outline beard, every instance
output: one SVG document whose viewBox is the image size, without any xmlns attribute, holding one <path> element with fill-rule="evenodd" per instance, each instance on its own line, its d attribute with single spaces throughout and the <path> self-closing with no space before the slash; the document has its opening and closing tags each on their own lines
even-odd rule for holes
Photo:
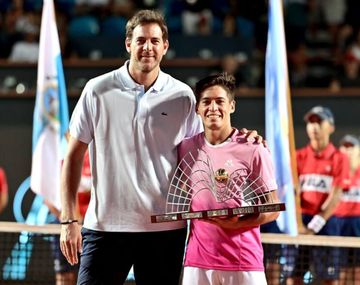
<svg viewBox="0 0 360 285">
<path fill-rule="evenodd" d="M 143 57 L 139 57 L 136 61 L 138 69 L 142 71 L 143 72 L 147 73 L 151 72 L 155 69 L 159 67 L 159 60 L 154 57 L 149 58 Z"/>
</svg>

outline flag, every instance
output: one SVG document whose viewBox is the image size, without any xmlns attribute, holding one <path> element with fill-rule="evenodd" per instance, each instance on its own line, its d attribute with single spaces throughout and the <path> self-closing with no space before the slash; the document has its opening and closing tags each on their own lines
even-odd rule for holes
<svg viewBox="0 0 360 285">
<path fill-rule="evenodd" d="M 37 75 L 37 88 L 33 120 L 32 155 L 32 162 L 30 188 L 37 194 L 40 195 L 58 209 L 60 209 L 60 177 L 61 167 L 65 144 L 66 146 L 65 134 L 68 128 L 69 120 L 67 97 L 61 57 L 59 39 L 57 30 L 53 0 L 44 0 L 42 15 L 40 35 L 39 55 Z"/>
<path fill-rule="evenodd" d="M 295 200 L 295 185 L 297 185 L 297 174 L 295 152 L 293 124 L 292 120 L 291 101 L 288 74 L 283 15 L 282 0 L 269 0 L 269 6 L 268 37 L 266 51 L 265 74 L 265 117 L 266 137 L 272 156 L 274 162 L 279 199 L 286 204 L 286 211 L 281 213 L 277 221 L 280 229 L 285 233 L 295 235 L 298 233 L 296 205 Z"/>
</svg>

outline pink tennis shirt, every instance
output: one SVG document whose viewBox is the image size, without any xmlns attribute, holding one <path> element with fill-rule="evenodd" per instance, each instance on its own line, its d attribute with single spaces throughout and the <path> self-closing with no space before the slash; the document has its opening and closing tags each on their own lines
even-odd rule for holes
<svg viewBox="0 0 360 285">
<path fill-rule="evenodd" d="M 263 262 L 263 252 L 260 235 L 259 227 L 249 227 L 232 230 L 226 230 L 216 225 L 211 224 L 199 219 L 191 220 L 189 236 L 185 259 L 185 266 L 197 267 L 207 269 L 234 271 L 264 271 Z M 196 159 L 191 168 L 191 172 L 195 172 L 199 169 L 204 168 L 202 161 L 196 161 L 197 156 L 201 156 L 204 151 L 210 159 L 212 170 L 225 169 L 231 179 L 233 173 L 239 173 L 245 176 L 249 175 L 253 178 L 260 176 L 262 185 L 269 191 L 277 189 L 271 157 L 269 151 L 261 144 L 255 144 L 252 142 L 247 142 L 244 136 L 239 134 L 238 130 L 235 129 L 233 135 L 226 141 L 218 145 L 212 145 L 205 140 L 204 132 L 182 141 L 178 148 L 179 160 L 190 154 Z M 230 199 L 223 202 L 218 202 L 213 194 L 209 189 L 205 189 L 204 184 L 192 180 L 193 187 L 193 191 L 197 193 L 192 198 L 191 211 L 236 207 L 242 204 L 241 200 Z"/>
</svg>

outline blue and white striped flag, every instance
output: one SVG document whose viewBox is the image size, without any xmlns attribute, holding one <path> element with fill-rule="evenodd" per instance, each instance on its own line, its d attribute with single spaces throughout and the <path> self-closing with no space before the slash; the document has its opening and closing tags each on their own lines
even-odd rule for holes
<svg viewBox="0 0 360 285">
<path fill-rule="evenodd" d="M 287 64 L 286 48 L 285 41 L 282 0 L 269 0 L 269 23 L 266 53 L 265 74 L 265 93 L 266 139 L 270 149 L 275 166 L 276 178 L 278 186 L 278 195 L 282 202 L 286 203 L 286 211 L 281 213 L 277 221 L 280 229 L 284 232 L 293 235 L 297 235 L 297 225 L 294 180 L 296 176 L 296 162 L 292 161 L 295 157 L 291 155 L 291 151 L 295 151 L 293 146 L 291 150 L 291 138 L 293 141 L 293 131 L 291 103 Z"/>
<path fill-rule="evenodd" d="M 31 178 L 30 187 L 36 194 L 40 195 L 58 209 L 61 209 L 60 198 L 60 175 L 64 149 L 66 146 L 65 134 L 68 128 L 69 121 L 68 106 L 64 76 L 62 64 L 59 40 L 56 24 L 55 14 L 53 0 L 44 0 L 42 15 L 38 66 L 37 89 L 35 106 L 33 119 L 32 160 Z"/>
</svg>

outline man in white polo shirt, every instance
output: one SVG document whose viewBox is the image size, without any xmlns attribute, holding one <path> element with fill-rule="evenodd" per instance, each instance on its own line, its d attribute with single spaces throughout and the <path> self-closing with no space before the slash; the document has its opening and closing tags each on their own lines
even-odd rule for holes
<svg viewBox="0 0 360 285">
<path fill-rule="evenodd" d="M 71 264 L 78 263 L 78 253 L 82 251 L 78 280 L 78 284 L 123 284 L 132 265 L 137 284 L 156 284 L 177 285 L 181 271 L 186 230 L 183 222 L 151 224 L 150 216 L 155 213 L 164 213 L 169 182 L 177 162 L 177 145 L 186 137 L 193 136 L 202 130 L 201 122 L 195 112 L 195 98 L 190 87 L 160 70 L 160 63 L 168 48 L 168 31 L 162 15 L 156 11 L 140 10 L 127 23 L 125 44 L 131 59 L 118 69 L 90 80 L 85 87 L 73 113 L 70 124 L 71 137 L 67 154 L 64 161 L 62 177 L 62 224 L 60 244 L 63 253 Z M 76 193 L 80 179 L 83 156 L 89 147 L 92 178 L 91 198 L 81 233 L 80 227 L 75 219 Z"/>
</svg>

